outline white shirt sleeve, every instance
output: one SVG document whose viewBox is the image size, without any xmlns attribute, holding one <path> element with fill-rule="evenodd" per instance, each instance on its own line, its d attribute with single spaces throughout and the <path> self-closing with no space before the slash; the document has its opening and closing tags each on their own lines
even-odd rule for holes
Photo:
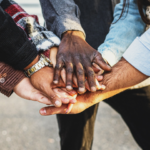
<svg viewBox="0 0 150 150">
<path fill-rule="evenodd" d="M 141 37 L 137 37 L 125 52 L 123 55 L 124 58 L 133 66 L 137 69 L 144 74 L 148 76 L 150 76 L 150 29 L 148 29 Z"/>
</svg>

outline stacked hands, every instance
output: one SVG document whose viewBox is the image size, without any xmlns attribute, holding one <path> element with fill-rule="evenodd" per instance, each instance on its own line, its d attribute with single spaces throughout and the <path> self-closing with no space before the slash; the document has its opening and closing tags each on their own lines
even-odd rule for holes
<svg viewBox="0 0 150 150">
<path fill-rule="evenodd" d="M 85 40 L 83 33 L 79 31 L 68 31 L 63 34 L 62 40 L 60 46 L 49 49 L 50 56 L 49 57 L 53 64 L 53 67 L 45 67 L 36 72 L 29 78 L 24 79 L 14 88 L 14 92 L 19 96 L 23 98 L 33 100 L 50 106 L 42 108 L 40 111 L 40 114 L 45 116 L 55 114 L 74 114 L 79 113 L 83 111 L 89 107 L 95 104 L 94 99 L 91 92 L 95 92 L 98 90 L 104 90 L 106 86 L 102 85 L 103 75 L 102 75 L 104 71 L 111 71 L 111 67 L 104 61 L 100 53 L 91 47 Z M 37 56 L 35 60 L 28 66 L 25 69 L 29 68 L 33 65 L 38 62 L 40 56 Z"/>
</svg>

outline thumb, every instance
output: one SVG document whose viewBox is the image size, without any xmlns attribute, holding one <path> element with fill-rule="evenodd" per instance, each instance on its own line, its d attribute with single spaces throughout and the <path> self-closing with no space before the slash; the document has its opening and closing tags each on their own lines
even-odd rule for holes
<svg viewBox="0 0 150 150">
<path fill-rule="evenodd" d="M 31 95 L 30 100 L 37 101 L 44 104 L 49 105 L 51 105 L 52 104 L 48 98 L 43 95 L 40 91 L 36 90 L 37 91 L 31 92 Z"/>
</svg>

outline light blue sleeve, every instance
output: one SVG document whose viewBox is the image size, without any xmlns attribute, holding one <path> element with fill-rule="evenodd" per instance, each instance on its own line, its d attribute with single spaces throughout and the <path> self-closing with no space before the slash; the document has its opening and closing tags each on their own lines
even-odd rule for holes
<svg viewBox="0 0 150 150">
<path fill-rule="evenodd" d="M 137 37 L 134 41 L 129 47 L 123 55 L 124 58 L 133 66 L 137 69 L 144 74 L 148 76 L 150 76 L 150 29 L 146 31 L 141 37 Z"/>
<path fill-rule="evenodd" d="M 114 18 L 113 22 L 114 24 L 111 25 L 110 30 L 103 44 L 99 46 L 98 50 L 102 55 L 109 63 L 112 66 L 118 62 L 122 56 L 125 51 L 137 36 L 141 35 L 144 31 L 146 26 L 144 22 L 143 22 L 139 13 L 139 12 L 136 0 L 130 0 L 129 6 L 128 13 L 124 13 L 123 17 L 117 22 L 116 22 L 120 16 L 123 6 L 123 0 L 121 0 L 119 4 L 116 5 L 114 13 Z M 116 23 L 114 23 L 115 21 Z"/>
</svg>

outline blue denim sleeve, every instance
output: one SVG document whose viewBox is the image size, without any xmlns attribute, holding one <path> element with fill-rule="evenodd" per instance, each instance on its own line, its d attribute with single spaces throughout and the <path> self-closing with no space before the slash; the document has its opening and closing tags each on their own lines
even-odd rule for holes
<svg viewBox="0 0 150 150">
<path fill-rule="evenodd" d="M 79 7 L 75 4 L 74 0 L 40 0 L 42 11 L 44 18 L 46 22 L 46 25 L 47 29 L 53 32 L 58 36 L 61 38 L 62 34 L 67 31 L 70 30 L 75 30 L 83 32 L 85 36 L 85 33 L 81 25 L 80 20 L 80 12 Z"/>
<path fill-rule="evenodd" d="M 123 17 L 118 21 L 117 21 L 119 18 L 122 11 L 123 5 L 123 0 L 121 0 L 119 4 L 116 5 L 114 13 L 114 18 L 113 23 L 115 23 L 111 25 L 110 30 L 103 44 L 99 46 L 98 50 L 102 55 L 109 63 L 112 66 L 116 64 L 119 61 L 123 54 L 136 37 L 140 35 L 144 32 L 146 26 L 144 22 L 143 22 L 139 13 L 139 12 L 136 0 L 130 0 L 129 6 L 128 13 L 124 13 Z"/>
</svg>

